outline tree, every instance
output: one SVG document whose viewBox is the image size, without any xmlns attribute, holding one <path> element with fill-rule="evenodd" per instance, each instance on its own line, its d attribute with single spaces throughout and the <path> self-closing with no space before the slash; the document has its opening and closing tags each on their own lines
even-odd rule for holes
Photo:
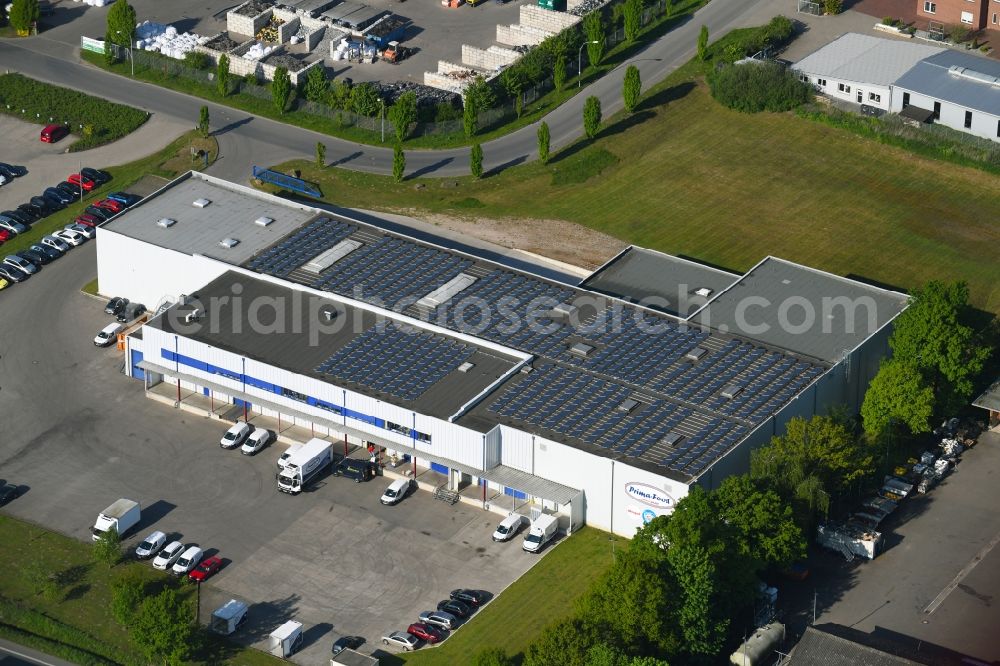
<svg viewBox="0 0 1000 666">
<path fill-rule="evenodd" d="M 397 142 L 394 147 L 393 164 L 393 175 L 394 181 L 398 183 L 402 181 L 405 171 L 405 156 L 401 144 Z"/>
<path fill-rule="evenodd" d="M 135 9 L 125 0 L 115 0 L 108 12 L 106 22 L 106 30 L 105 41 L 120 46 L 134 47 L 133 37 L 137 21 Z M 105 58 L 108 63 L 112 62 L 116 56 L 113 48 L 105 48 Z"/>
<path fill-rule="evenodd" d="M 635 65 L 629 65 L 625 73 L 623 83 L 623 101 L 625 109 L 628 113 L 632 113 L 637 107 L 641 94 L 641 84 L 640 73 L 638 69 Z"/>
<path fill-rule="evenodd" d="M 625 38 L 628 43 L 633 43 L 638 36 L 641 26 L 643 10 L 643 0 L 626 0 L 624 5 L 623 16 L 623 22 Z"/>
<path fill-rule="evenodd" d="M 590 647 L 596 642 L 591 631 L 579 618 L 571 617 L 548 626 L 526 650 L 523 666 L 551 666 L 555 664 L 562 666 L 587 666 L 586 658 Z"/>
<path fill-rule="evenodd" d="M 590 139 L 594 139 L 599 131 L 602 117 L 601 106 L 599 98 L 595 96 L 591 96 L 586 99 L 583 111 L 583 123 L 586 136 Z"/>
<path fill-rule="evenodd" d="M 674 11 L 673 0 L 663 0 L 663 13 L 665 17 L 671 17 Z"/>
<path fill-rule="evenodd" d="M 326 149 L 325 145 L 321 142 L 317 142 L 316 147 L 315 158 L 317 167 L 322 169 L 325 165 L 325 161 Z"/>
<path fill-rule="evenodd" d="M 969 323 L 972 314 L 967 283 L 963 282 L 946 283 L 932 281 L 912 294 L 907 309 L 897 317 L 889 343 L 893 353 L 893 358 L 915 367 L 934 393 L 934 414 L 938 416 L 951 415 L 967 403 L 972 396 L 976 377 L 980 374 L 992 350 L 986 345 L 980 343 Z"/>
<path fill-rule="evenodd" d="M 911 363 L 899 358 L 893 358 L 883 362 L 878 372 L 871 382 L 865 394 L 861 409 L 862 421 L 866 435 L 873 442 L 879 441 L 890 435 L 894 423 L 903 423 L 913 434 L 929 432 L 935 403 L 933 391 L 925 382 L 918 368 Z"/>
<path fill-rule="evenodd" d="M 125 574 L 115 579 L 111 585 L 111 603 L 110 607 L 113 618 L 122 626 L 130 626 L 135 620 L 136 614 L 144 598 L 144 585 L 140 577 L 136 576 L 132 571 L 127 570 Z"/>
<path fill-rule="evenodd" d="M 474 178 L 479 179 L 483 173 L 483 149 L 479 143 L 475 143 L 471 146 L 470 153 L 470 171 Z"/>
<path fill-rule="evenodd" d="M 208 138 L 210 131 L 210 118 L 208 106 L 202 106 L 200 109 L 199 121 L 197 127 L 199 135 Z"/>
<path fill-rule="evenodd" d="M 732 543 L 740 556 L 748 558 L 755 570 L 760 571 L 770 566 L 787 567 L 795 561 L 805 557 L 806 543 L 803 533 L 794 520 L 792 509 L 774 490 L 762 488 L 747 475 L 729 476 L 713 494 L 713 500 L 720 518 L 734 529 L 736 537 Z"/>
<path fill-rule="evenodd" d="M 824 13 L 834 15 L 841 13 L 843 7 L 842 0 L 823 0 Z"/>
<path fill-rule="evenodd" d="M 539 158 L 542 164 L 547 164 L 549 157 L 550 131 L 547 123 L 543 121 L 539 126 L 537 131 L 538 149 Z"/>
<path fill-rule="evenodd" d="M 598 67 L 604 55 L 605 43 L 605 28 L 601 14 L 598 10 L 588 14 L 584 19 L 584 31 L 587 42 L 586 48 L 590 65 L 594 67 Z M 582 77 L 582 71 L 577 74 Z"/>
<path fill-rule="evenodd" d="M 101 535 L 93 544 L 92 556 L 96 562 L 107 564 L 109 568 L 113 567 L 121 558 L 122 553 L 121 548 L 120 538 L 116 529 L 112 527 L 102 533 Z"/>
<path fill-rule="evenodd" d="M 515 662 L 506 652 L 502 647 L 492 647 L 483 649 L 475 655 L 472 662 L 472 666 L 514 666 Z"/>
<path fill-rule="evenodd" d="M 326 70 L 322 63 L 309 70 L 303 89 L 303 93 L 307 100 L 316 103 L 322 103 L 326 98 L 329 88 Z"/>
<path fill-rule="evenodd" d="M 25 35 L 29 34 L 31 27 L 38 19 L 40 14 L 38 0 L 14 0 L 9 13 L 9 20 L 11 25 L 19 35 Z"/>
<path fill-rule="evenodd" d="M 229 91 L 231 75 L 230 74 L 230 60 L 227 54 L 222 54 L 219 58 L 217 65 L 216 81 L 219 94 L 224 97 L 228 95 Z"/>
<path fill-rule="evenodd" d="M 292 86 L 290 77 L 287 68 L 279 66 L 275 70 L 271 84 L 271 93 L 273 102 L 280 114 L 283 114 L 287 108 L 292 94 Z"/>
<path fill-rule="evenodd" d="M 697 55 L 700 60 L 704 61 L 708 59 L 708 54 L 709 32 L 707 26 L 703 25 L 700 30 L 697 42 Z"/>
<path fill-rule="evenodd" d="M 193 69 L 201 70 L 209 68 L 210 62 L 208 55 L 202 52 L 191 50 L 184 54 L 183 62 L 187 66 Z"/>
<path fill-rule="evenodd" d="M 716 601 L 720 596 L 717 582 L 718 571 L 708 550 L 695 545 L 671 546 L 668 550 L 668 556 L 682 592 L 680 605 L 676 617 L 681 629 L 685 650 L 690 654 L 707 656 L 719 653 L 724 642 L 729 621 L 726 615 L 720 613 Z"/>
<path fill-rule="evenodd" d="M 352 87 L 345 81 L 338 81 L 329 86 L 329 91 L 327 97 L 327 101 L 330 106 L 335 109 L 349 110 L 351 107 Z"/>
<path fill-rule="evenodd" d="M 567 77 L 567 71 L 566 56 L 561 55 L 556 58 L 553 68 L 553 81 L 556 91 L 563 91 Z"/>
<path fill-rule="evenodd" d="M 408 136 L 410 126 L 417 122 L 418 113 L 417 104 L 417 98 L 415 92 L 410 91 L 401 95 L 391 107 L 388 111 L 388 117 L 394 128 L 397 142 L 401 142 Z"/>
<path fill-rule="evenodd" d="M 381 102 L 376 89 L 371 83 L 365 82 L 351 88 L 350 97 L 350 104 L 351 110 L 360 115 L 368 117 L 376 117 L 382 106 Z"/>
<path fill-rule="evenodd" d="M 463 127 L 467 138 L 472 136 L 478 131 L 478 118 L 480 112 L 493 106 L 495 102 L 495 96 L 481 75 L 477 77 L 465 90 L 464 95 Z"/>
<path fill-rule="evenodd" d="M 183 601 L 174 589 L 167 588 L 157 595 L 146 599 L 141 605 L 134 618 L 130 634 L 132 641 L 147 657 L 150 661 L 159 661 L 172 665 L 179 665 L 187 656 L 195 636 L 196 629 L 192 623 L 193 613 L 190 603 Z"/>
</svg>

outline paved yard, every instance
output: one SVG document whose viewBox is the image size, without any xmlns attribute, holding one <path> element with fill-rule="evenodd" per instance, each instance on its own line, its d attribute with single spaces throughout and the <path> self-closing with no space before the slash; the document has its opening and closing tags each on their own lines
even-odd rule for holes
<svg viewBox="0 0 1000 666">
<path fill-rule="evenodd" d="M 233 595 L 253 603 L 252 622 L 243 640 L 260 640 L 283 620 L 293 618 L 305 623 L 307 645 L 296 661 L 318 664 L 334 638 L 343 633 L 365 635 L 372 649 L 384 631 L 401 629 L 456 587 L 472 587 L 498 593 L 538 560 L 522 553 L 516 542 L 498 546 L 489 539 L 496 516 L 465 505 L 448 506 L 419 491 L 395 507 L 382 507 L 377 499 L 387 482 L 382 477 L 364 485 L 330 476 L 309 492 L 290 497 L 275 491 L 274 464 L 283 446 L 277 444 L 250 458 L 216 445 L 226 425 L 143 397 L 141 385 L 121 375 L 122 358 L 114 349 L 97 350 L 90 340 L 107 321 L 100 302 L 79 293 L 78 288 L 94 275 L 94 244 L 78 248 L 25 283 L 0 293 L 0 405 L 5 435 L 0 441 L 0 478 L 28 486 L 27 494 L 3 510 L 86 541 L 97 513 L 120 496 L 141 501 L 144 520 L 132 543 L 154 527 L 224 558 L 226 566 L 203 591 L 202 616 Z"/>
</svg>

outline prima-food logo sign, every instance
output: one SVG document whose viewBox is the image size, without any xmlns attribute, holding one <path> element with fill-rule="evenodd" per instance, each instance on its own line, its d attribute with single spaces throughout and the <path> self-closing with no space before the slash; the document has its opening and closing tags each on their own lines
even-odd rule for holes
<svg viewBox="0 0 1000 666">
<path fill-rule="evenodd" d="M 628 496 L 633 499 L 656 508 L 672 508 L 674 504 L 674 499 L 662 491 L 652 486 L 640 483 L 629 482 L 625 484 L 625 491 Z"/>
</svg>

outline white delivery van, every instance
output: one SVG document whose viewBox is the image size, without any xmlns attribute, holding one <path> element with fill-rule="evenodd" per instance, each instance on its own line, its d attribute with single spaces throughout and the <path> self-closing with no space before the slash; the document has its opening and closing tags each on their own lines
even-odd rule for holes
<svg viewBox="0 0 1000 666">
<path fill-rule="evenodd" d="M 171 571 L 176 575 L 183 575 L 188 573 L 194 569 L 201 561 L 204 557 L 204 553 L 202 549 L 196 546 L 190 546 L 173 565 Z"/>
<path fill-rule="evenodd" d="M 512 539 L 523 526 L 529 522 L 528 517 L 516 513 L 512 513 L 502 520 L 496 528 L 491 538 L 497 542 L 504 542 Z"/>
<path fill-rule="evenodd" d="M 553 515 L 545 514 L 540 514 L 532 523 L 530 529 L 523 542 L 522 547 L 525 552 L 539 552 L 545 544 L 554 538 L 558 530 L 558 517 Z"/>
</svg>

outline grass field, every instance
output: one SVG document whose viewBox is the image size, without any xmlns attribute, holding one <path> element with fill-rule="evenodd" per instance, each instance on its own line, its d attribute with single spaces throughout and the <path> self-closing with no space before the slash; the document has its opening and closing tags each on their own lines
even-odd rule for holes
<svg viewBox="0 0 1000 666">
<path fill-rule="evenodd" d="M 305 179 L 319 182 L 334 204 L 419 214 L 424 211 L 493 218 L 563 219 L 603 231 L 625 241 L 743 271 L 770 254 L 843 275 L 851 275 L 909 290 L 932 278 L 968 280 L 975 306 L 1000 312 L 1000 263 L 996 259 L 1000 233 L 1000 180 L 984 171 L 930 159 L 788 113 L 746 115 L 720 107 L 711 97 L 696 66 L 688 64 L 651 92 L 634 115 L 613 120 L 593 143 L 582 141 L 557 154 L 547 166 L 533 163 L 477 181 L 470 178 L 448 179 L 448 188 L 432 178 L 394 184 L 391 179 L 337 169 L 318 171 L 312 163 L 296 162 Z"/>
<path fill-rule="evenodd" d="M 0 577 L 0 636 L 79 663 L 139 665 L 145 661 L 133 651 L 126 632 L 111 618 L 109 583 L 127 567 L 131 567 L 147 583 L 147 592 L 167 583 L 168 576 L 138 562 L 119 564 L 113 569 L 92 563 L 89 545 L 5 516 L 0 517 L 0 570 L 6 573 Z M 283 663 L 259 651 L 245 649 L 209 635 L 196 656 L 195 664 L 228 664 L 234 666 L 262 666 Z M 55 583 L 47 593 L 39 591 L 38 578 L 53 574 Z M 194 594 L 194 586 L 181 586 L 186 596 Z"/>
<path fill-rule="evenodd" d="M 585 528 L 556 547 L 453 636 L 438 647 L 404 655 L 405 663 L 417 666 L 447 666 L 470 663 L 472 656 L 484 647 L 503 646 L 511 656 L 522 652 L 545 625 L 572 613 L 575 602 L 612 563 L 612 551 L 608 533 L 591 528 Z M 620 550 L 628 542 L 617 538 L 614 546 Z"/>
</svg>

